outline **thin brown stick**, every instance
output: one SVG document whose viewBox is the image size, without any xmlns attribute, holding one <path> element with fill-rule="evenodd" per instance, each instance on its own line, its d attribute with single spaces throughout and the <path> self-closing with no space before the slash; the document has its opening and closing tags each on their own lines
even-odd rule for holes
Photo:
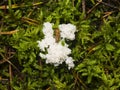
<svg viewBox="0 0 120 90">
<path fill-rule="evenodd" d="M 117 7 L 113 5 L 103 2 L 101 2 L 102 4 L 112 8 L 117 9 L 120 11 L 120 8 Z"/>
<path fill-rule="evenodd" d="M 6 60 L 7 59 L 0 60 L 0 64 L 2 64 L 6 62 L 8 62 L 8 60 L 12 57 L 10 57 Z"/>
<path fill-rule="evenodd" d="M 6 78 L 2 78 L 2 76 L 0 76 L 0 81 L 8 81 L 8 79 Z"/>
<path fill-rule="evenodd" d="M 0 53 L 0 54 L 3 58 L 3 60 L 0 60 L 0 64 L 2 64 L 6 62 L 8 62 L 8 60 L 10 60 L 13 56 L 13 55 L 9 57 L 6 58 L 8 59 L 5 59 L 3 54 Z"/>
<path fill-rule="evenodd" d="M 37 2 L 39 3 L 35 3 L 31 5 L 27 5 L 23 4 L 20 5 L 16 4 L 12 4 L 11 7 L 13 9 L 26 7 L 33 6 L 37 6 L 43 4 L 43 2 Z M 0 9 L 9 9 L 10 8 L 9 5 L 2 5 L 1 7 L 0 5 Z"/>
<path fill-rule="evenodd" d="M 85 16 L 83 17 L 86 17 L 86 9 L 85 0 L 82 0 L 82 10 Z"/>
<path fill-rule="evenodd" d="M 10 90 L 13 90 L 12 85 L 11 87 L 12 81 L 12 67 L 10 63 L 9 65 L 9 72 L 10 78 L 9 76 L 10 84 Z"/>
<path fill-rule="evenodd" d="M 89 14 L 99 5 L 102 1 L 103 0 L 99 0 L 95 5 L 96 6 L 93 6 L 88 12 L 87 10 L 87 14 Z"/>
<path fill-rule="evenodd" d="M 26 17 L 22 17 L 22 19 L 21 20 L 29 24 L 34 25 L 38 25 L 39 23 L 39 22 L 30 18 Z"/>
<path fill-rule="evenodd" d="M 1 32 L 0 33 L 1 34 L 8 35 L 13 34 L 19 31 L 20 30 L 13 30 L 13 31 Z"/>
<path fill-rule="evenodd" d="M 9 59 L 13 57 L 13 55 L 9 57 L 6 59 L 3 54 L 0 53 L 0 55 L 1 55 L 3 59 L 0 63 L 1 64 L 7 62 L 10 64 L 20 73 L 19 69 L 12 63 L 11 62 Z"/>
<path fill-rule="evenodd" d="M 109 12 L 105 12 L 105 15 L 101 18 L 106 18 L 107 17 L 113 13 L 113 11 Z"/>
<path fill-rule="evenodd" d="M 75 79 L 75 85 L 77 83 L 78 85 L 78 82 L 82 84 L 81 85 L 86 89 L 88 88 L 80 78 L 79 79 L 78 73 L 73 72 L 73 75 Z"/>
<path fill-rule="evenodd" d="M 78 76 L 78 75 L 77 73 L 77 78 L 80 83 L 82 84 L 85 89 L 87 89 L 87 87 L 83 82 Z"/>
</svg>

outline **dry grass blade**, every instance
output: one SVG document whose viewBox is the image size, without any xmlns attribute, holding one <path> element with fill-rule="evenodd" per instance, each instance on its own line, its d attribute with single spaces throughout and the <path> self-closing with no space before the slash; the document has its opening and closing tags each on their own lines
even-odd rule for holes
<svg viewBox="0 0 120 90">
<path fill-rule="evenodd" d="M 10 84 L 10 90 L 13 90 L 12 85 L 11 87 L 12 81 L 12 68 L 10 63 L 9 65 L 9 72 L 10 78 L 9 76 Z"/>
<path fill-rule="evenodd" d="M 1 34 L 7 34 L 8 35 L 13 34 L 19 31 L 20 30 L 13 30 L 13 31 L 1 32 L 0 33 Z"/>
<path fill-rule="evenodd" d="M 105 18 L 112 14 L 114 12 L 110 11 L 112 12 L 107 12 L 103 13 L 106 14 L 101 18 Z"/>
<path fill-rule="evenodd" d="M 7 6 L 5 5 L 0 6 L 0 9 L 11 9 L 9 8 L 13 9 L 26 7 L 31 6 L 36 6 L 44 3 L 42 2 L 37 2 L 39 3 L 35 3 L 31 5 L 26 5 L 22 4 L 20 5 L 16 4 L 12 4 L 10 8 L 8 4 Z"/>
<path fill-rule="evenodd" d="M 22 21 L 29 23 L 27 24 L 38 25 L 39 22 L 30 18 L 24 17 L 22 17 Z"/>
</svg>

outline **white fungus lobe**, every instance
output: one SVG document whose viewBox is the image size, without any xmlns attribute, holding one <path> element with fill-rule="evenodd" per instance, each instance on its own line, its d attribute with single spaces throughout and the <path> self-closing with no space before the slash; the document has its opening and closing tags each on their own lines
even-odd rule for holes
<svg viewBox="0 0 120 90">
<path fill-rule="evenodd" d="M 74 66 L 73 60 L 74 61 L 72 57 L 69 57 L 69 56 L 71 53 L 71 49 L 68 48 L 68 44 L 64 41 L 65 45 L 62 45 L 61 42 L 65 39 L 74 40 L 75 38 L 75 34 L 74 34 L 76 30 L 76 27 L 74 25 L 70 24 L 63 24 L 59 25 L 60 35 L 62 39 L 57 43 L 55 41 L 54 34 L 54 30 L 52 29 L 52 25 L 54 25 L 48 22 L 47 22 L 45 23 L 44 24 L 43 29 L 44 39 L 40 40 L 42 41 L 36 41 L 38 42 L 38 46 L 42 52 L 46 52 L 44 51 L 47 50 L 47 53 L 45 54 L 41 53 L 39 54 L 41 58 L 45 59 L 46 60 L 46 64 L 48 64 L 49 63 L 55 65 L 53 66 L 57 66 L 63 63 L 64 62 L 68 65 L 68 69 L 73 68 Z"/>
<path fill-rule="evenodd" d="M 74 34 L 76 31 L 76 27 L 74 25 L 70 24 L 63 24 L 59 25 L 59 28 L 61 32 L 61 36 L 64 40 L 64 38 L 71 40 L 74 40 L 75 38 L 75 34 Z"/>
</svg>

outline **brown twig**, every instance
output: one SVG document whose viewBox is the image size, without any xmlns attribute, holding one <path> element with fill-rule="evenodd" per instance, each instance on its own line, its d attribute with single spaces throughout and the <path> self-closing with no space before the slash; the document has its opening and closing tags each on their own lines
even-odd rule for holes
<svg viewBox="0 0 120 90">
<path fill-rule="evenodd" d="M 73 72 L 73 75 L 75 79 L 75 83 L 79 84 L 78 83 L 78 82 L 82 84 L 81 85 L 85 88 L 85 90 L 88 88 L 79 77 L 78 74 L 78 73 Z"/>
<path fill-rule="evenodd" d="M 77 76 L 76 76 L 78 80 L 83 86 L 86 90 L 87 88 L 87 87 L 83 82 L 78 76 L 78 73 Z"/>
<path fill-rule="evenodd" d="M 13 56 L 14 55 L 11 56 L 6 59 L 0 60 L 0 64 L 2 64 L 6 62 L 8 62 L 8 60 L 10 60 Z M 3 57 L 1 53 L 0 55 Z"/>
<path fill-rule="evenodd" d="M 22 19 L 21 20 L 29 24 L 34 25 L 38 25 L 39 23 L 39 22 L 30 18 L 26 17 L 22 17 Z"/>
<path fill-rule="evenodd" d="M 0 33 L 1 34 L 8 35 L 13 34 L 19 31 L 20 30 L 13 30 L 13 31 L 1 32 Z"/>
<path fill-rule="evenodd" d="M 19 69 L 12 63 L 11 62 L 9 59 L 11 59 L 14 55 L 11 56 L 6 58 L 5 57 L 1 52 L 0 55 L 2 56 L 3 60 L 0 61 L 0 64 L 2 64 L 6 62 L 8 62 L 10 64 L 20 73 Z"/>
<path fill-rule="evenodd" d="M 85 0 L 82 0 L 82 10 L 84 14 L 84 17 L 86 17 L 86 7 Z"/>
<path fill-rule="evenodd" d="M 102 1 L 103 0 L 99 0 L 95 5 L 96 6 L 93 6 L 88 12 L 87 10 L 87 14 L 89 14 L 99 5 Z"/>
<path fill-rule="evenodd" d="M 9 72 L 10 78 L 9 76 L 10 84 L 10 90 L 13 90 L 11 85 L 12 83 L 12 68 L 10 63 L 9 66 Z"/>
<path fill-rule="evenodd" d="M 33 6 L 37 6 L 43 4 L 43 2 L 37 2 L 39 3 L 34 3 L 31 5 L 20 4 L 22 5 L 14 4 L 12 4 L 11 7 L 13 9 L 26 7 Z M 2 5 L 1 7 L 0 5 L 0 9 L 9 9 L 10 8 L 9 5 Z"/>
<path fill-rule="evenodd" d="M 104 14 L 105 14 L 102 18 L 102 19 L 107 17 L 113 13 L 113 11 L 109 12 L 105 12 Z"/>
<path fill-rule="evenodd" d="M 0 76 L 0 81 L 8 81 L 8 79 L 6 78 L 2 78 L 2 76 Z"/>
<path fill-rule="evenodd" d="M 120 11 L 120 8 L 117 7 L 113 5 L 106 3 L 102 1 L 101 3 L 112 8 L 117 9 Z"/>
<path fill-rule="evenodd" d="M 117 9 L 120 11 L 120 8 L 117 7 L 113 5 L 106 3 L 101 0 L 97 0 L 98 2 L 94 5 L 96 6 L 93 6 L 88 12 L 87 10 L 87 14 L 89 14 L 100 4 L 102 4 L 108 6 L 112 8 Z M 109 14 L 111 14 L 110 12 Z M 106 17 L 105 15 L 104 17 Z"/>
</svg>

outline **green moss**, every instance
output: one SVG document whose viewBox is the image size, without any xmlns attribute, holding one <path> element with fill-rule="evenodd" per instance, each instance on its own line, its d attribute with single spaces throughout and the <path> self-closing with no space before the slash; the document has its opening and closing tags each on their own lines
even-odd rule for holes
<svg viewBox="0 0 120 90">
<path fill-rule="evenodd" d="M 82 4 L 84 0 L 10 0 L 3 2 L 0 1 L 0 89 L 7 90 L 11 88 L 14 90 L 74 90 L 116 90 L 120 89 L 120 59 L 119 55 L 120 51 L 120 18 L 119 7 L 120 2 L 115 0 L 107 1 L 102 1 L 100 5 L 96 0 L 85 1 L 85 8 L 83 7 L 84 5 Z M 42 32 L 43 23 L 48 22 L 55 23 L 55 28 L 60 24 L 67 23 L 71 23 L 76 25 L 78 31 L 76 33 L 76 40 L 68 42 L 72 51 L 71 56 L 75 59 L 74 64 L 75 62 L 75 69 L 68 70 L 64 63 L 58 67 L 54 67 L 53 65 L 46 64 L 44 60 L 39 57 L 40 50 L 37 46 L 37 40 L 41 40 L 45 37 Z M 8 8 L 5 8 L 4 5 L 9 6 Z"/>
</svg>

